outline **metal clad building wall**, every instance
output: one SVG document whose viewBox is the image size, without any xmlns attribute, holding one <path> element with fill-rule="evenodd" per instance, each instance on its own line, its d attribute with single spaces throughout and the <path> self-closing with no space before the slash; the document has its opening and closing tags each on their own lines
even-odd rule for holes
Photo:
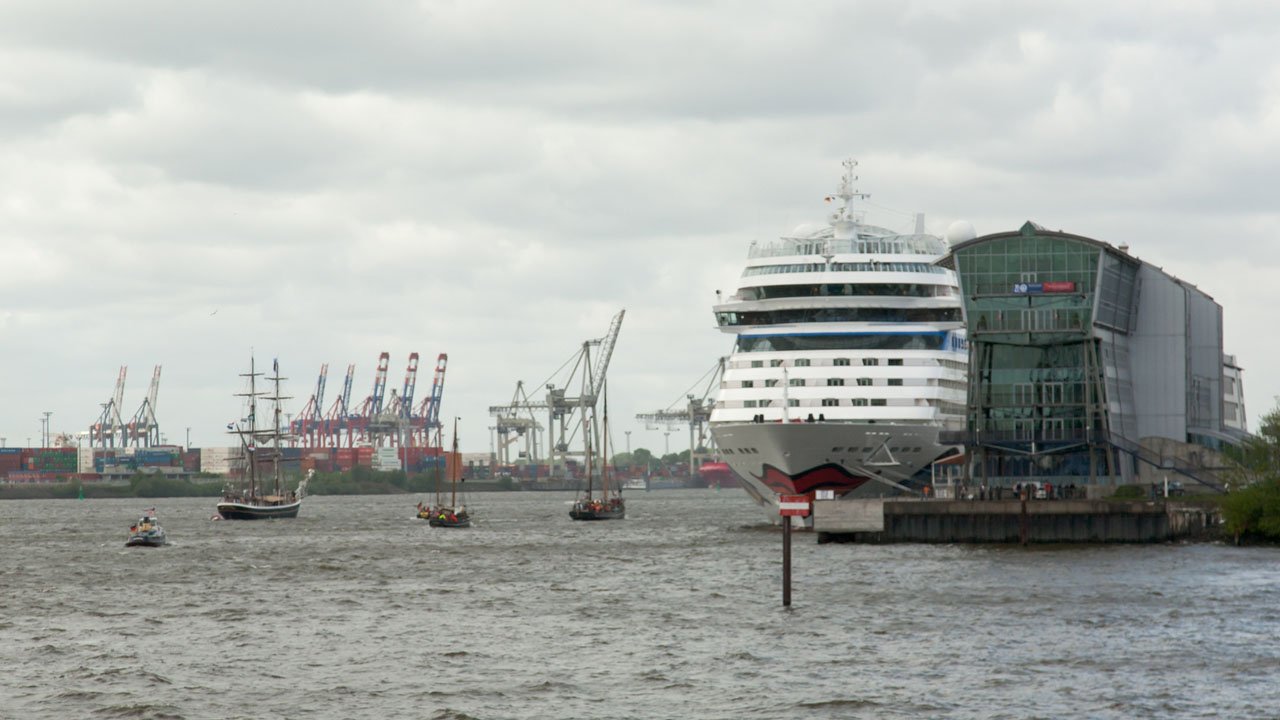
<svg viewBox="0 0 1280 720">
<path fill-rule="evenodd" d="M 1187 422 L 1190 427 L 1219 431 L 1223 428 L 1222 415 L 1223 394 L 1222 371 L 1222 308 L 1211 298 L 1196 288 L 1186 287 L 1189 324 L 1188 353 L 1189 364 L 1186 390 L 1187 396 Z"/>
<path fill-rule="evenodd" d="M 1131 440 L 1154 436 L 1176 439 L 1186 438 L 1185 402 L 1187 395 L 1187 302 L 1184 287 L 1158 269 L 1145 263 L 1139 270 L 1139 288 L 1138 310 L 1130 345 L 1130 361 L 1138 437 Z"/>
</svg>

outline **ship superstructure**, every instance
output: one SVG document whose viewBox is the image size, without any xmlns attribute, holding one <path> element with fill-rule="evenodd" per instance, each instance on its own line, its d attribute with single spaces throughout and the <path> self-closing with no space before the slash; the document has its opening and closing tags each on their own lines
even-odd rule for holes
<svg viewBox="0 0 1280 720">
<path fill-rule="evenodd" d="M 759 504 L 774 508 L 777 494 L 808 494 L 827 488 L 844 497 L 877 496 L 913 492 L 910 478 L 936 458 L 956 451 L 938 444 L 938 430 L 962 426 L 965 408 L 967 353 L 961 299 L 955 273 L 932 263 L 948 251 L 943 239 L 925 233 L 919 216 L 914 233 L 904 234 L 865 223 L 854 203 L 869 197 L 855 189 L 857 163 L 849 159 L 836 193 L 826 201 L 839 204 L 825 225 L 803 225 L 772 244 L 752 244 L 737 292 L 713 307 L 720 330 L 737 336 L 709 422 L 724 458 Z"/>
</svg>

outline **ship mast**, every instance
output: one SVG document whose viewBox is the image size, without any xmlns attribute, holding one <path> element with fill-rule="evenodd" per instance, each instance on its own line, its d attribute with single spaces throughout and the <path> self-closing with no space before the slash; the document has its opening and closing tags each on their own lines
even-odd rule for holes
<svg viewBox="0 0 1280 720">
<path fill-rule="evenodd" d="M 247 397 L 249 413 L 247 419 L 248 426 L 246 430 L 238 430 L 242 444 L 246 451 L 249 476 L 249 497 L 256 497 L 256 467 L 257 463 L 256 446 L 257 435 L 256 426 L 256 398 L 263 393 L 257 392 L 255 380 L 260 373 L 256 373 L 255 358 L 251 354 L 251 365 L 249 373 L 241 373 L 241 377 L 249 377 L 249 389 L 247 393 L 239 393 L 238 396 Z"/>
<path fill-rule="evenodd" d="M 857 191 L 854 185 L 859 178 L 853 173 L 858 164 L 854 159 L 846 159 L 843 163 L 845 172 L 834 196 L 826 199 L 839 198 L 843 203 L 831 216 L 831 224 L 833 228 L 833 239 L 838 240 L 848 240 L 856 238 L 857 215 L 853 207 L 853 198 L 868 199 L 871 195 Z"/>
<path fill-rule="evenodd" d="M 281 491 L 281 477 L 280 462 L 282 454 L 280 447 L 280 441 L 282 433 L 282 401 L 288 399 L 280 394 L 280 382 L 288 378 L 279 377 L 278 359 L 274 359 L 273 364 L 273 375 L 268 379 L 272 381 L 274 391 L 270 398 L 273 404 L 273 424 L 271 435 L 273 450 L 272 462 L 273 468 L 274 494 L 279 496 Z"/>
<path fill-rule="evenodd" d="M 456 508 L 456 492 L 457 478 L 460 462 L 458 451 L 457 419 L 455 416 L 453 429 L 452 456 L 453 463 L 450 474 L 451 480 L 451 497 L 450 508 Z"/>
<path fill-rule="evenodd" d="M 608 413 L 607 384 L 606 380 L 603 392 L 603 415 L 601 449 L 602 475 L 602 492 L 603 500 L 607 503 L 609 500 L 609 468 L 608 445 L 609 434 Z"/>
<path fill-rule="evenodd" d="M 594 448 L 591 429 L 595 425 L 594 414 L 594 408 L 586 408 L 580 400 L 580 407 L 582 407 L 582 428 L 584 439 L 584 457 L 587 486 L 586 501 L 591 502 L 593 498 L 593 458 Z M 590 417 L 588 417 L 588 409 L 590 409 Z"/>
</svg>

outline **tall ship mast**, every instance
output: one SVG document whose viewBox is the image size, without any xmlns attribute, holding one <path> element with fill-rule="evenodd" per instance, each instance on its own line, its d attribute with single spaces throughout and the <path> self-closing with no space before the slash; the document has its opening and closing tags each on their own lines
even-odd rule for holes
<svg viewBox="0 0 1280 720">
<path fill-rule="evenodd" d="M 598 497 L 593 494 L 593 447 L 590 439 L 596 435 L 596 420 L 594 412 L 590 413 L 590 430 L 587 425 L 587 413 L 583 414 L 584 426 L 584 434 L 587 439 L 587 445 L 585 473 L 587 484 L 585 493 L 575 501 L 570 511 L 571 519 L 584 521 L 625 519 L 625 501 L 621 495 L 620 489 L 610 482 L 608 459 L 608 445 L 609 433 L 607 387 L 607 381 L 603 388 L 603 432 L 600 443 L 600 467 L 601 489 Z"/>
<path fill-rule="evenodd" d="M 232 520 L 250 520 L 297 517 L 311 474 L 302 480 L 296 490 L 284 493 L 281 472 L 281 442 L 284 436 L 283 401 L 290 398 L 281 395 L 281 382 L 285 379 L 279 375 L 278 361 L 273 361 L 272 375 L 263 378 L 270 383 L 271 391 L 259 391 L 256 380 L 264 374 L 256 370 L 255 360 L 251 356 L 250 371 L 239 376 L 247 378 L 247 391 L 235 395 L 246 398 L 247 414 L 241 421 L 229 425 L 229 432 L 239 437 L 244 460 L 240 486 L 227 488 L 217 507 L 218 518 Z M 259 420 L 259 399 L 269 402 L 268 425 Z M 270 469 L 263 475 L 263 465 Z"/>
<path fill-rule="evenodd" d="M 709 423 L 720 451 L 746 491 L 776 519 L 778 494 L 813 494 L 822 489 L 844 498 L 873 497 L 918 492 L 917 473 L 936 459 L 959 451 L 938 443 L 938 431 L 962 427 L 966 397 L 967 346 L 958 283 L 953 271 L 932 264 L 948 251 L 944 239 L 924 233 L 922 216 L 917 216 L 915 232 L 904 234 L 866 223 L 855 203 L 870 197 L 856 189 L 856 162 L 848 159 L 836 192 L 825 199 L 838 205 L 825 224 L 805 224 L 770 244 L 752 244 L 737 292 L 713 306 L 719 329 L 736 337 Z"/>
<path fill-rule="evenodd" d="M 460 467 L 460 460 L 458 434 L 458 418 L 454 417 L 452 451 L 448 464 L 450 483 L 450 500 L 448 504 L 444 504 L 438 481 L 436 485 L 435 502 L 432 506 L 425 506 L 420 502 L 418 506 L 418 518 L 428 520 L 430 527 L 459 528 L 470 528 L 471 518 L 465 504 L 458 502 L 458 487 Z"/>
</svg>

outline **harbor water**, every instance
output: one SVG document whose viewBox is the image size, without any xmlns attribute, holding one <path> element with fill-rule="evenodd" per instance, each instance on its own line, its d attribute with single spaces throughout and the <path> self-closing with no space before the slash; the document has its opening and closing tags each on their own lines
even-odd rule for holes
<svg viewBox="0 0 1280 720">
<path fill-rule="evenodd" d="M 781 607 L 781 537 L 740 490 L 632 492 L 626 521 L 578 524 L 568 519 L 570 493 L 491 493 L 469 498 L 476 524 L 468 530 L 433 529 L 414 517 L 417 496 L 309 497 L 296 521 L 212 522 L 214 499 L 0 501 L 0 718 L 999 718 L 1268 718 L 1280 713 L 1280 549 L 1216 544 L 1018 547 L 962 545 L 818 545 L 802 534 L 793 542 L 793 606 Z M 127 526 L 153 503 L 172 544 L 155 550 L 124 547 Z"/>
</svg>

